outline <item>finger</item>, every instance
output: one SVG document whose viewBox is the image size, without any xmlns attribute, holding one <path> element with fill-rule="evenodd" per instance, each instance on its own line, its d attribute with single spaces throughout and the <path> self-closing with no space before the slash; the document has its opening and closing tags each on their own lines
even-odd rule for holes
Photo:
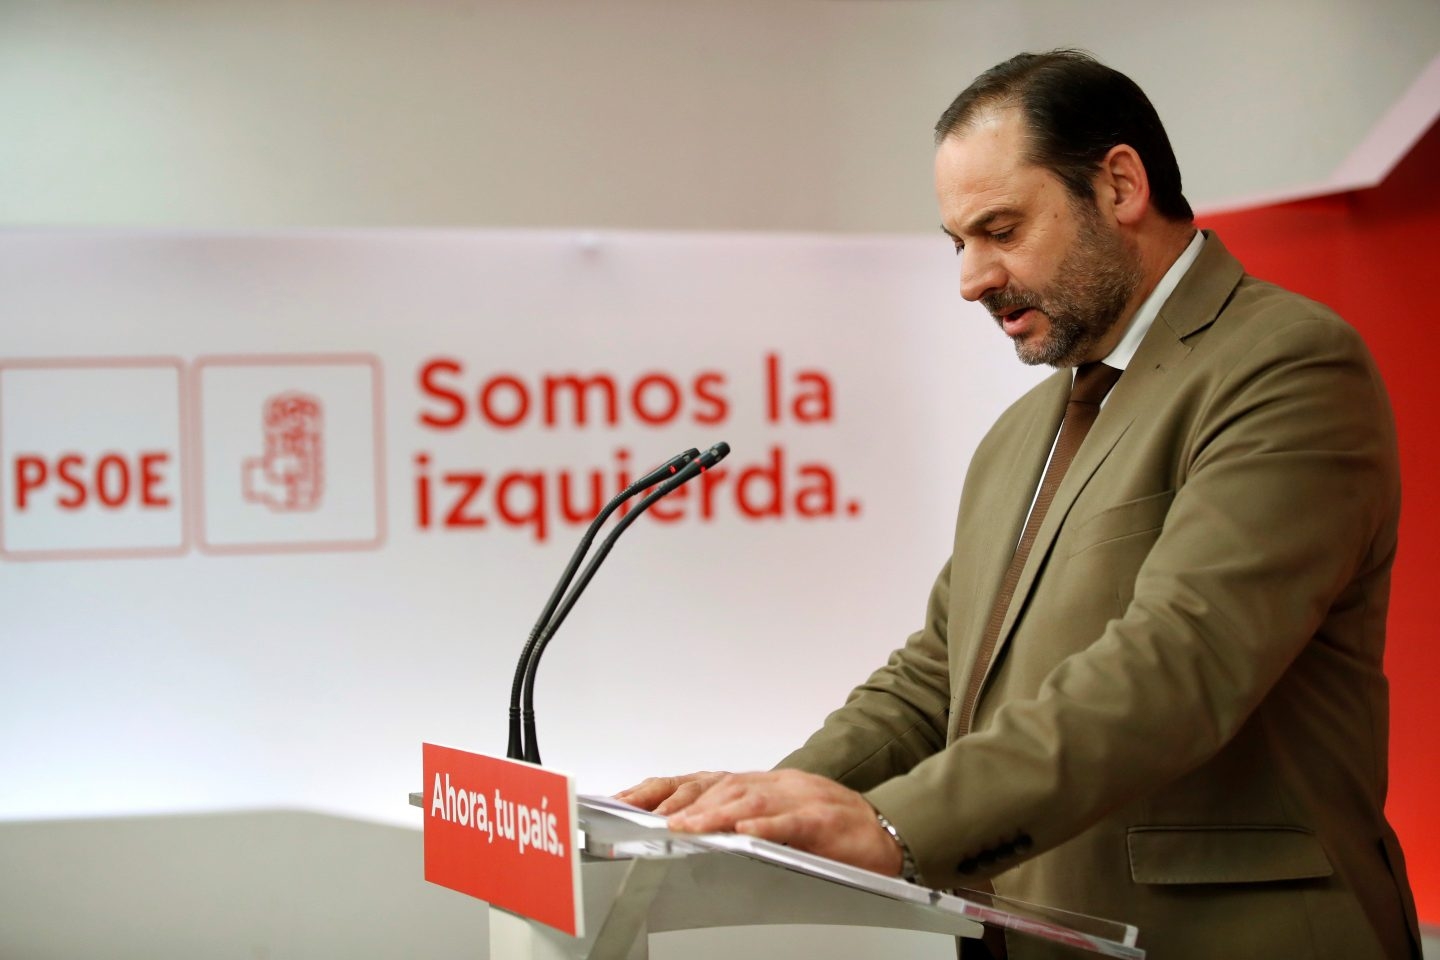
<svg viewBox="0 0 1440 960">
<path fill-rule="evenodd" d="M 617 793 L 614 799 L 648 810 L 652 810 L 672 794 L 682 783 L 682 779 L 673 777 L 649 778 L 639 784 Z"/>
<path fill-rule="evenodd" d="M 681 784 L 665 801 L 654 808 L 654 812 L 664 815 L 671 815 L 687 809 L 698 801 L 704 800 L 702 806 L 715 804 L 733 794 L 732 781 L 736 780 L 736 775 L 719 772 L 702 772 L 679 778 Z"/>
<path fill-rule="evenodd" d="M 776 800 L 759 789 L 730 783 L 728 778 L 710 789 L 703 797 L 680 813 L 670 817 L 669 828 L 686 832 L 709 832 L 732 831 L 737 821 L 776 812 L 767 808 Z"/>
<path fill-rule="evenodd" d="M 682 784 L 662 802 L 653 808 L 653 812 L 662 815 L 669 815 L 687 808 L 703 795 L 708 787 L 715 781 L 711 780 L 691 780 Z"/>
<path fill-rule="evenodd" d="M 678 791 L 683 791 L 683 802 L 678 801 L 664 809 L 669 810 L 678 809 L 693 801 L 706 787 L 726 776 L 723 772 L 711 771 L 699 771 L 679 776 L 650 778 L 615 795 L 616 799 L 644 809 L 662 812 L 659 808 L 663 805 Z M 692 783 L 699 783 L 698 788 L 688 787 Z"/>
</svg>

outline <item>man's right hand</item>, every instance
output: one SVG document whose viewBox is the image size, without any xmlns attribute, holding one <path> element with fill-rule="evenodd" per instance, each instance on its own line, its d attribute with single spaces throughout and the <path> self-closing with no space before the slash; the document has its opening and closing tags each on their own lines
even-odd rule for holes
<svg viewBox="0 0 1440 960">
<path fill-rule="evenodd" d="M 661 777 L 649 778 L 637 785 L 617 793 L 614 799 L 663 815 L 673 814 L 689 806 L 712 785 L 727 775 L 726 772 L 702 771 L 675 777 Z"/>
</svg>

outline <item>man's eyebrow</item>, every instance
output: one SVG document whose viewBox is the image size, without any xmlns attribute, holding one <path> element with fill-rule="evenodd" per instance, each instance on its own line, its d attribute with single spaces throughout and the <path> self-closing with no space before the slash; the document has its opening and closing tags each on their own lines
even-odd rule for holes
<svg viewBox="0 0 1440 960">
<path fill-rule="evenodd" d="M 985 232 L 998 220 L 1019 216 L 1019 209 L 1007 206 L 994 208 L 980 215 L 963 228 L 967 233 L 976 234 Z M 942 224 L 942 230 L 953 239 L 958 241 L 962 239 Z"/>
</svg>

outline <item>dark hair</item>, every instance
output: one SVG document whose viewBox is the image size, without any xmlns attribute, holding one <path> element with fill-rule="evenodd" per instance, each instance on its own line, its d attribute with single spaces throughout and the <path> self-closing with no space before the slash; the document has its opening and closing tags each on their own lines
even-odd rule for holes
<svg viewBox="0 0 1440 960">
<path fill-rule="evenodd" d="M 952 102 L 935 126 L 937 144 L 969 125 L 987 108 L 1017 106 L 1027 122 L 1030 144 L 1028 160 L 1053 172 L 1075 198 L 1094 201 L 1093 177 L 1108 150 L 1123 143 L 1135 149 L 1149 177 L 1152 204 L 1166 218 L 1176 221 L 1193 221 L 1193 212 L 1182 192 L 1179 168 L 1165 130 L 1152 104 L 1134 81 L 1079 50 L 1059 49 L 1039 54 L 1023 53 L 984 72 Z"/>
</svg>

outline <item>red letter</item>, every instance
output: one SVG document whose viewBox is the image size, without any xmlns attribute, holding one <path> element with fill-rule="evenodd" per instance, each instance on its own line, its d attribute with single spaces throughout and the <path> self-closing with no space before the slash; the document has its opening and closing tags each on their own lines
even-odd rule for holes
<svg viewBox="0 0 1440 960">
<path fill-rule="evenodd" d="M 73 493 L 70 497 L 57 497 L 57 505 L 67 509 L 76 509 L 82 506 L 88 497 L 84 481 L 73 474 L 72 469 L 83 465 L 83 458 L 77 454 L 68 454 L 61 457 L 57 464 L 57 471 L 62 482 L 72 489 Z"/>
<path fill-rule="evenodd" d="M 430 479 L 428 470 L 429 458 L 426 453 L 417 453 L 415 457 L 416 473 L 416 505 L 417 523 L 421 529 L 428 529 L 430 525 L 431 514 L 430 497 Z"/>
<path fill-rule="evenodd" d="M 447 486 L 462 488 L 464 492 L 454 502 L 445 519 L 445 527 L 478 527 L 486 525 L 486 518 L 480 514 L 466 514 L 465 510 L 483 487 L 487 476 L 482 473 L 448 473 L 443 475 L 443 480 Z"/>
<path fill-rule="evenodd" d="M 514 525 L 531 524 L 533 534 L 537 542 L 543 542 L 546 538 L 546 506 L 544 492 L 544 476 L 540 473 L 517 473 L 506 474 L 497 486 L 496 501 L 496 511 L 505 522 Z M 512 511 L 509 503 L 508 493 L 513 485 L 529 486 L 531 493 L 531 508 L 529 514 L 517 514 Z"/>
<path fill-rule="evenodd" d="M 618 448 L 615 455 L 617 467 L 615 494 L 617 495 L 629 486 L 631 480 L 629 473 L 630 454 L 627 448 Z M 625 516 L 629 507 L 634 501 L 630 500 L 622 504 L 618 511 L 621 517 Z"/>
<path fill-rule="evenodd" d="M 15 458 L 15 471 L 16 505 L 17 510 L 24 510 L 27 505 L 27 493 L 44 485 L 48 472 L 44 459 L 33 455 L 22 455 Z"/>
<path fill-rule="evenodd" d="M 795 498 L 795 508 L 800 515 L 808 517 L 831 516 L 836 514 L 835 479 L 830 469 L 820 463 L 803 464 L 798 471 L 801 478 L 814 480 L 813 484 L 807 484 L 797 491 Z M 858 513 L 858 504 L 852 504 L 851 514 Z"/>
<path fill-rule="evenodd" d="M 698 375 L 694 382 L 694 393 L 697 399 L 709 405 L 708 409 L 702 407 L 693 414 L 694 421 L 699 424 L 712 425 L 722 423 L 728 415 L 728 402 L 722 392 L 709 392 L 711 386 L 718 388 L 724 386 L 725 378 L 723 373 L 708 370 Z"/>
<path fill-rule="evenodd" d="M 103 505 L 113 508 L 122 506 L 128 497 L 130 482 L 128 464 L 124 458 L 117 454 L 107 454 L 98 461 L 95 473 L 96 493 Z M 111 467 L 119 467 L 119 494 L 113 498 L 109 495 L 106 479 Z"/>
<path fill-rule="evenodd" d="M 604 478 L 600 470 L 591 470 L 590 475 L 590 501 L 588 505 L 577 508 L 572 505 L 571 500 L 572 474 L 570 470 L 562 469 L 559 475 L 559 494 L 561 514 L 568 523 L 574 524 L 591 522 L 597 515 L 604 504 L 603 483 Z M 576 480 L 575 486 L 582 485 Z"/>
<path fill-rule="evenodd" d="M 169 455 L 165 452 L 141 453 L 139 460 L 140 464 L 141 502 L 144 507 L 165 507 L 171 504 L 170 498 L 159 493 L 154 489 L 163 479 L 157 468 L 157 464 L 168 463 Z"/>
<path fill-rule="evenodd" d="M 447 416 L 437 416 L 427 412 L 421 412 L 419 419 L 422 424 L 437 428 L 453 428 L 464 420 L 465 404 L 462 395 L 437 384 L 434 379 L 437 372 L 444 372 L 457 375 L 463 371 L 458 361 L 450 359 L 435 359 L 424 365 L 420 371 L 419 381 L 422 392 L 430 396 L 448 403 L 451 409 Z"/>
<path fill-rule="evenodd" d="M 505 428 L 514 427 L 524 420 L 528 412 L 530 401 L 528 391 L 525 386 L 516 376 L 503 374 L 492 378 L 485 383 L 480 393 L 480 407 L 482 415 L 493 425 Z M 492 407 L 492 396 L 495 390 L 503 386 L 509 387 L 515 394 L 516 399 L 514 412 L 504 417 L 497 415 Z"/>
<path fill-rule="evenodd" d="M 684 518 L 684 506 L 683 501 L 688 497 L 689 485 L 677 488 L 666 497 L 655 502 L 646 512 L 658 522 L 667 524 Z"/>
<path fill-rule="evenodd" d="M 728 475 L 727 469 L 717 467 L 703 471 L 698 481 L 701 487 L 700 493 L 701 501 L 701 518 L 707 520 L 712 518 L 714 514 L 714 491 L 721 485 Z"/>
<path fill-rule="evenodd" d="M 804 423 L 830 421 L 832 416 L 831 387 L 828 378 L 820 371 L 809 370 L 800 372 L 796 377 L 796 385 L 807 385 L 813 389 L 797 394 L 793 401 L 792 411 L 796 421 Z M 814 407 L 807 412 L 807 405 Z"/>
<path fill-rule="evenodd" d="M 549 376 L 544 377 L 544 424 L 552 427 L 557 421 L 556 410 L 558 396 L 562 388 L 567 388 L 573 395 L 574 417 L 573 422 L 577 425 L 586 425 L 589 418 L 586 396 L 591 387 L 599 387 L 604 395 L 606 407 L 605 422 L 612 427 L 618 423 L 618 407 L 616 384 L 610 375 L 601 373 L 587 379 L 575 375 Z"/>
<path fill-rule="evenodd" d="M 767 418 L 770 423 L 778 423 L 780 418 L 780 406 L 781 402 L 779 386 L 780 374 L 780 362 L 778 354 L 772 353 L 766 356 L 767 413 Z"/>
<path fill-rule="evenodd" d="M 632 389 L 631 404 L 634 412 L 639 419 L 651 425 L 662 425 L 670 422 L 678 415 L 681 399 L 679 388 L 673 380 L 663 373 L 652 373 L 641 378 Z M 648 388 L 653 385 L 659 385 L 669 396 L 668 405 L 663 413 L 653 414 L 644 408 L 643 397 Z"/>
<path fill-rule="evenodd" d="M 736 503 L 743 515 L 754 518 L 783 515 L 783 458 L 779 446 L 772 446 L 770 467 L 756 466 L 748 467 L 739 473 L 736 483 Z M 768 490 L 768 500 L 752 505 L 746 493 L 755 481 Z"/>
</svg>

